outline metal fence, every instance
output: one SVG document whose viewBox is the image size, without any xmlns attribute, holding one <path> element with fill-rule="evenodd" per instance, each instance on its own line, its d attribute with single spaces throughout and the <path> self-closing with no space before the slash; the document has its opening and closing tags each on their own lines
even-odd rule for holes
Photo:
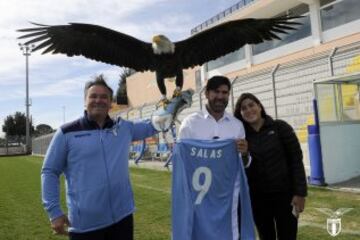
<svg viewBox="0 0 360 240">
<path fill-rule="evenodd" d="M 32 141 L 32 151 L 33 155 L 38 155 L 42 156 L 45 155 L 46 152 L 52 138 L 54 134 L 55 133 L 50 133 L 50 134 L 39 136 L 41 137 L 33 138 Z"/>
<path fill-rule="evenodd" d="M 25 154 L 26 154 L 26 147 L 25 145 L 21 145 L 19 146 L 0 146 L 0 156 L 20 155 Z"/>
</svg>

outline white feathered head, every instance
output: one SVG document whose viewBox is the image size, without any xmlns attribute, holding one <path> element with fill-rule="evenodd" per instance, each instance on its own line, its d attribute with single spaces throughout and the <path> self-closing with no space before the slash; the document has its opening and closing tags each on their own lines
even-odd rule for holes
<svg viewBox="0 0 360 240">
<path fill-rule="evenodd" d="M 167 54 L 174 53 L 175 51 L 175 46 L 166 36 L 162 35 L 157 35 L 152 38 L 152 46 L 155 54 Z"/>
</svg>

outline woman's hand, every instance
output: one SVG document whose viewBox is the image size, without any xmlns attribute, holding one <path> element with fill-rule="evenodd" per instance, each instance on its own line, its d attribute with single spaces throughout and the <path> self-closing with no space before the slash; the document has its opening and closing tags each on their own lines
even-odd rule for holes
<svg viewBox="0 0 360 240">
<path fill-rule="evenodd" d="M 292 200 L 291 203 L 291 204 L 295 209 L 297 216 L 298 214 L 303 212 L 305 207 L 305 197 L 295 195 Z"/>
</svg>

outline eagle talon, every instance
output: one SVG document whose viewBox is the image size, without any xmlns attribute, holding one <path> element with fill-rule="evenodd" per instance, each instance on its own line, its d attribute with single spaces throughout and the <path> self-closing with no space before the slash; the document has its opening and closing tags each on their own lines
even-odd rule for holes
<svg viewBox="0 0 360 240">
<path fill-rule="evenodd" d="M 157 108 L 163 107 L 164 108 L 168 107 L 167 106 L 170 102 L 167 98 L 163 98 L 165 99 L 162 99 L 158 102 L 156 106 L 157 106 Z"/>
<path fill-rule="evenodd" d="M 179 89 L 175 89 L 173 93 L 172 98 L 174 98 L 180 96 L 181 96 L 181 90 Z"/>
</svg>

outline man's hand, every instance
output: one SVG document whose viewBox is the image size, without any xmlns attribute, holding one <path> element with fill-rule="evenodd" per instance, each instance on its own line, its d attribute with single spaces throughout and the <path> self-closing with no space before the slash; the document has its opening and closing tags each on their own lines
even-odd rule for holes
<svg viewBox="0 0 360 240">
<path fill-rule="evenodd" d="M 291 204 L 295 209 L 296 213 L 298 214 L 304 211 L 305 205 L 305 197 L 295 195 L 292 200 L 291 203 Z"/>
<path fill-rule="evenodd" d="M 236 139 L 237 149 L 239 153 L 240 151 L 241 155 L 245 156 L 248 155 L 248 142 L 244 139 Z"/>
<path fill-rule="evenodd" d="M 56 235 L 68 235 L 67 227 L 70 226 L 70 223 L 67 216 L 65 215 L 63 215 L 59 217 L 52 220 L 51 223 L 51 227 Z"/>
</svg>

